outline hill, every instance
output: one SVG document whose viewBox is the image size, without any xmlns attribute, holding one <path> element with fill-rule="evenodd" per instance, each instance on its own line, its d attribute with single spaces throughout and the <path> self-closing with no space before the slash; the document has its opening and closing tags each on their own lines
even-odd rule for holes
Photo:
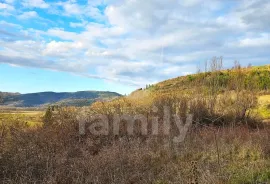
<svg viewBox="0 0 270 184">
<path fill-rule="evenodd" d="M 132 103 L 138 104 L 138 108 L 143 108 L 159 104 L 171 106 L 179 112 L 178 108 L 182 108 L 180 104 L 187 100 L 189 108 L 184 112 L 192 112 L 203 118 L 212 119 L 220 117 L 231 117 L 229 118 L 223 118 L 225 122 L 242 120 L 246 121 L 246 119 L 251 117 L 256 118 L 261 118 L 270 121 L 270 105 L 269 101 L 270 97 L 270 65 L 251 67 L 242 67 L 238 64 L 230 69 L 222 69 L 222 62 L 215 60 L 205 71 L 190 75 L 182 76 L 167 80 L 151 85 L 147 85 L 145 89 L 139 89 L 131 93 L 127 98 Z M 205 112 L 198 112 L 202 110 Z"/>
<path fill-rule="evenodd" d="M 179 91 L 179 90 L 184 91 L 193 91 L 198 88 L 205 89 L 209 90 L 209 88 L 214 86 L 216 90 L 224 91 L 224 89 L 231 90 L 237 90 L 235 89 L 244 90 L 269 91 L 270 87 L 270 65 L 265 65 L 267 66 L 245 67 L 244 68 L 237 66 L 231 69 L 224 70 L 220 70 L 214 69 L 213 71 L 210 69 L 207 71 L 191 75 L 176 77 L 178 78 L 169 79 L 158 83 L 148 88 L 150 91 L 158 92 Z"/>
<path fill-rule="evenodd" d="M 121 96 L 120 94 L 114 92 L 102 91 L 80 91 L 78 92 L 62 92 L 58 93 L 54 92 L 46 92 L 34 93 L 24 94 L 14 93 L 0 92 L 2 97 L 1 104 L 2 106 L 21 107 L 32 107 L 45 106 L 50 104 L 61 105 L 67 106 L 65 105 L 82 106 L 89 105 L 96 101 L 101 100 L 105 100 Z"/>
</svg>

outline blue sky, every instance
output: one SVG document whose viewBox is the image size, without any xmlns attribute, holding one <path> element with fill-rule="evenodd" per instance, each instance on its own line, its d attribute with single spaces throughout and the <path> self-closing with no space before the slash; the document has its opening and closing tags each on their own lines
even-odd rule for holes
<svg viewBox="0 0 270 184">
<path fill-rule="evenodd" d="M 5 91 L 26 93 L 44 91 L 65 91 L 98 90 L 113 91 L 125 94 L 145 85 L 186 74 L 193 73 L 207 61 L 216 56 L 223 56 L 225 67 L 230 68 L 236 59 L 243 65 L 262 65 L 270 63 L 270 42 L 269 38 L 270 26 L 270 1 L 264 0 L 166 0 L 56 0 L 0 0 L 0 91 Z"/>
</svg>

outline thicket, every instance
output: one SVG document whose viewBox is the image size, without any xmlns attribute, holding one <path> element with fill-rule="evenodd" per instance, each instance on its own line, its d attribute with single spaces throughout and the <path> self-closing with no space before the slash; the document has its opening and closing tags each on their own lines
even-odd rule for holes
<svg viewBox="0 0 270 184">
<path fill-rule="evenodd" d="M 14 120 L 0 124 L 0 183 L 93 183 L 97 184 L 118 183 L 122 184 L 131 183 L 152 183 L 156 184 L 165 183 L 185 183 L 198 181 L 198 183 L 230 183 L 234 184 L 251 183 L 266 183 L 270 181 L 270 161 L 269 128 L 254 130 L 250 129 L 245 126 L 228 127 L 206 126 L 200 127 L 194 126 L 190 128 L 184 142 L 173 147 L 167 144 L 168 139 L 164 138 L 160 139 L 153 137 L 128 137 L 123 135 L 121 138 L 92 136 L 81 136 L 78 132 L 78 123 L 76 118 L 79 109 L 67 108 L 61 108 L 61 112 L 55 112 L 54 123 L 49 126 L 32 129 L 18 120 Z"/>
</svg>

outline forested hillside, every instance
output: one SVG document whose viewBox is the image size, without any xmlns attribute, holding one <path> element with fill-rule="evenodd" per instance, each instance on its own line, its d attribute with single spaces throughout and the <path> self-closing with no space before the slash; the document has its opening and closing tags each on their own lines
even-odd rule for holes
<svg viewBox="0 0 270 184">
<path fill-rule="evenodd" d="M 112 98 L 122 96 L 119 94 L 114 92 L 92 91 L 80 91 L 78 92 L 73 92 L 75 93 L 67 92 L 57 93 L 53 92 L 49 92 L 31 93 L 27 94 L 11 93 L 7 93 L 1 92 L 2 99 L 0 105 L 6 106 L 23 107 L 33 107 L 51 105 L 63 105 L 84 106 L 89 105 L 98 100 L 103 100 L 110 99 Z"/>
</svg>

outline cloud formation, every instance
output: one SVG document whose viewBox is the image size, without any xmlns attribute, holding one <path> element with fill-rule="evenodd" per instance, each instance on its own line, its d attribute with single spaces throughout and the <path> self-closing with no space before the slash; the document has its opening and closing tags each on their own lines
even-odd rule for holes
<svg viewBox="0 0 270 184">
<path fill-rule="evenodd" d="M 44 9 L 49 8 L 49 4 L 47 3 L 43 0 L 24 0 L 21 2 L 23 3 L 21 4 L 27 8 L 39 8 Z"/>
<path fill-rule="evenodd" d="M 195 72 L 199 65 L 215 56 L 224 56 L 225 67 L 231 67 L 234 60 L 238 60 L 244 65 L 250 63 L 257 65 L 270 63 L 270 42 L 269 38 L 270 28 L 270 2 L 266 0 L 240 0 L 236 1 L 212 0 L 125 0 L 89 0 L 84 2 L 75 0 L 63 1 L 29 0 L 18 1 L 7 0 L 0 4 L 0 16 L 4 19 L 0 23 L 8 28 L 0 28 L 0 62 L 16 65 L 76 73 L 83 76 L 110 80 L 136 86 L 136 87 L 166 79 Z M 36 23 L 31 26 L 24 21 L 36 19 Z M 11 16 L 16 17 L 13 21 L 7 18 Z"/>
<path fill-rule="evenodd" d="M 29 12 L 24 12 L 20 15 L 17 17 L 20 19 L 26 19 L 37 18 L 38 16 L 37 12 L 33 11 L 27 11 Z"/>
</svg>

